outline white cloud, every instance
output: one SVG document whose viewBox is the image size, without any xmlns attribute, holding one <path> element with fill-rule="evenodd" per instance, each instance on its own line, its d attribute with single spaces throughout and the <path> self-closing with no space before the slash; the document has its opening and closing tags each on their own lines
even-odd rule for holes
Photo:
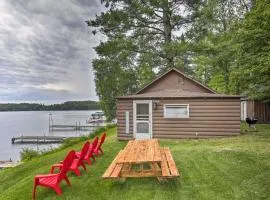
<svg viewBox="0 0 270 200">
<path fill-rule="evenodd" d="M 100 39 L 92 35 L 90 30 L 86 25 L 84 21 L 89 19 L 99 13 L 103 8 L 99 0 L 93 1 L 82 0 L 78 1 L 72 0 L 60 0 L 56 1 L 52 0 L 15 0 L 13 1 L 0 1 L 0 97 L 0 101 L 34 101 L 32 100 L 42 101 L 94 99 L 96 100 L 93 72 L 91 65 L 91 60 L 97 56 L 92 48 L 98 44 Z"/>
</svg>

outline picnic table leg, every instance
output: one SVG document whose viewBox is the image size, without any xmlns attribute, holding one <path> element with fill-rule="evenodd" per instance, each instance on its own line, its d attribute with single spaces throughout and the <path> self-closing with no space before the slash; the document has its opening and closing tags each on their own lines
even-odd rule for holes
<svg viewBox="0 0 270 200">
<path fill-rule="evenodd" d="M 143 164 L 140 164 L 140 172 L 142 175 L 144 171 L 144 167 Z"/>
<path fill-rule="evenodd" d="M 125 182 L 126 180 L 126 178 L 124 177 L 121 177 L 117 178 L 117 181 L 120 182 Z"/>
<path fill-rule="evenodd" d="M 163 177 L 157 177 L 158 181 L 161 182 L 167 182 L 169 180 L 167 178 Z"/>
</svg>

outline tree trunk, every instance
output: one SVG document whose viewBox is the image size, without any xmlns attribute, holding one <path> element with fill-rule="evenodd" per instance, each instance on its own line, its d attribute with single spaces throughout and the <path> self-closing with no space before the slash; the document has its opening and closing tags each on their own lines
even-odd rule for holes
<svg viewBox="0 0 270 200">
<path fill-rule="evenodd" d="M 165 41 L 164 45 L 167 46 L 171 44 L 172 40 L 172 31 L 171 18 L 171 14 L 172 14 L 169 6 L 169 2 L 167 1 L 165 1 L 163 5 L 163 18 L 164 36 L 164 41 Z M 169 53 L 165 51 L 166 61 L 166 68 L 168 69 L 174 67 L 174 57 L 171 53 L 171 52 Z"/>
<path fill-rule="evenodd" d="M 229 73 L 228 64 L 225 60 L 224 73 L 224 78 L 225 90 L 225 94 L 228 94 L 229 92 Z"/>
</svg>

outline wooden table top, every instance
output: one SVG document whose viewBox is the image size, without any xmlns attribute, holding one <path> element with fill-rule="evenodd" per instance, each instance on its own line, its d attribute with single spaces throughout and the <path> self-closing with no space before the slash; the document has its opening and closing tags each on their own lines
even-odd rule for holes
<svg viewBox="0 0 270 200">
<path fill-rule="evenodd" d="M 162 158 L 160 148 L 157 139 L 150 139 L 146 140 L 135 140 L 129 141 L 125 148 L 122 152 L 118 160 L 117 159 L 117 163 L 135 163 L 154 162 L 161 162 Z"/>
</svg>

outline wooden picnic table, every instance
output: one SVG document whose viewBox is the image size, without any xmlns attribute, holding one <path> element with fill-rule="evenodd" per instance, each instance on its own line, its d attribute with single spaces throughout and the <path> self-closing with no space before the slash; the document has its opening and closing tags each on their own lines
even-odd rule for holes
<svg viewBox="0 0 270 200">
<path fill-rule="evenodd" d="M 169 178 L 178 177 L 179 173 L 176 166 L 171 154 L 169 148 L 162 148 L 160 147 L 157 139 L 150 139 L 148 140 L 135 140 L 129 141 L 125 148 L 120 151 L 106 171 L 103 175 L 103 178 L 120 179 L 124 180 L 128 177 L 156 177 L 160 180 L 165 178 Z"/>
</svg>

